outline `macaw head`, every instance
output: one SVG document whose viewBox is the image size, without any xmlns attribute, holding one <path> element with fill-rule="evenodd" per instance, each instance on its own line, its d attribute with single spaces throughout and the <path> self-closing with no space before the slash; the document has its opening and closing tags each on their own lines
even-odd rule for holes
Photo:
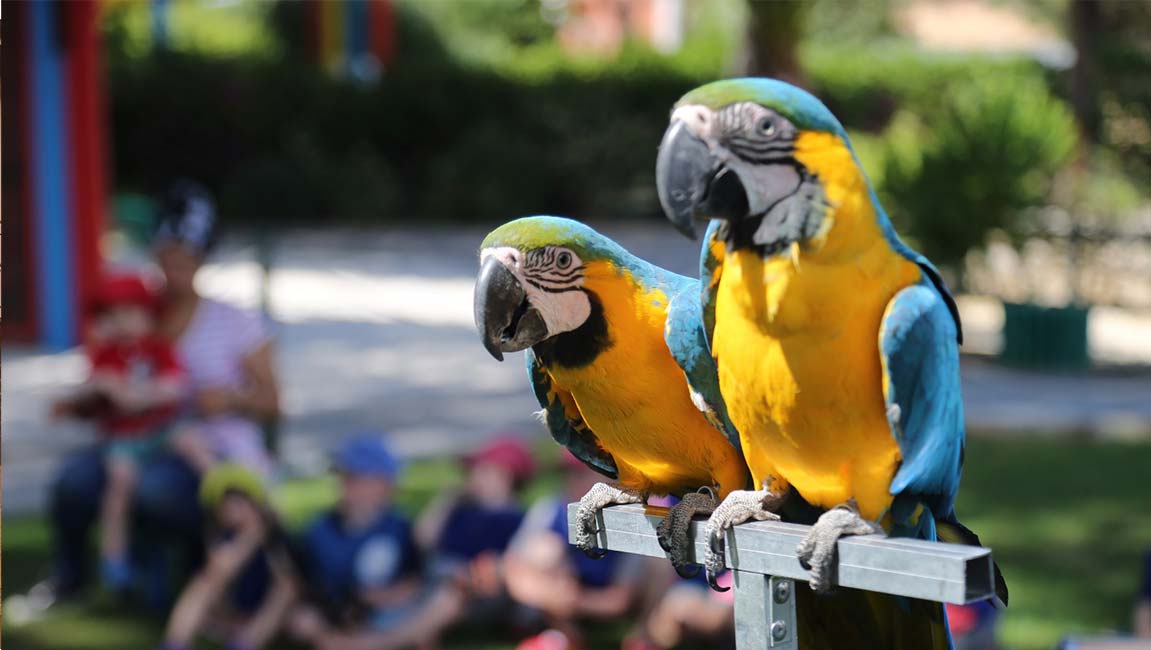
<svg viewBox="0 0 1151 650">
<path fill-rule="evenodd" d="M 657 158 L 657 191 L 666 216 L 684 233 L 694 238 L 696 220 L 724 219 L 724 239 L 734 248 L 753 247 L 768 255 L 827 236 L 836 215 L 832 214 L 844 185 L 867 186 L 841 124 L 819 100 L 804 90 L 774 79 L 746 78 L 714 82 L 692 90 L 676 103 Z"/>
<path fill-rule="evenodd" d="M 603 316 L 594 314 L 598 306 L 594 295 L 585 287 L 590 271 L 605 261 L 616 264 L 630 257 L 622 248 L 590 227 L 569 219 L 546 216 L 534 216 L 514 220 L 492 231 L 481 244 L 480 269 L 475 287 L 474 312 L 476 324 L 486 349 L 498 360 L 503 360 L 503 353 L 523 350 L 556 336 L 585 327 L 604 328 Z"/>
</svg>

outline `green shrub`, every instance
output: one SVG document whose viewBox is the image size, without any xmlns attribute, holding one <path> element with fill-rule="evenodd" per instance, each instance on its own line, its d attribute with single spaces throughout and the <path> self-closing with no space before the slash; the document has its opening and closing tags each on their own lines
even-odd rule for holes
<svg viewBox="0 0 1151 650">
<path fill-rule="evenodd" d="M 615 65 L 584 69 L 560 69 L 538 76 L 509 76 L 486 70 L 444 64 L 434 69 L 398 67 L 374 86 L 364 87 L 328 78 L 309 66 L 284 62 L 245 62 L 173 53 L 113 67 L 112 112 L 116 179 L 121 185 L 156 189 L 178 175 L 198 178 L 218 194 L 226 218 L 259 223 L 354 221 L 403 217 L 504 218 L 527 212 L 563 213 L 587 218 L 653 215 L 658 211 L 653 182 L 654 155 L 672 102 L 704 79 L 685 76 L 652 56 L 625 56 Z"/>
<path fill-rule="evenodd" d="M 224 214 L 228 216 L 243 215 L 249 221 L 281 225 L 306 223 L 317 216 L 320 208 L 318 191 L 315 180 L 298 160 L 280 157 L 270 158 L 257 159 L 238 167 L 224 181 L 219 198 Z"/>
<path fill-rule="evenodd" d="M 867 46 L 829 44 L 825 42 L 808 42 L 801 50 L 802 61 L 812 85 L 811 90 L 824 101 L 846 127 L 878 132 L 884 128 L 898 109 L 907 109 L 920 114 L 932 113 L 942 109 L 945 97 L 952 89 L 992 78 L 1009 77 L 1015 79 L 1024 77 L 1042 81 L 1044 70 L 1032 60 L 1020 57 L 993 58 L 975 55 L 930 54 L 905 43 L 887 41 Z"/>
<path fill-rule="evenodd" d="M 882 190 L 886 205 L 895 220 L 921 250 L 939 264 L 956 267 L 968 250 L 982 244 L 989 230 L 998 229 L 1018 235 L 1026 208 L 1043 204 L 1048 198 L 1054 175 L 1076 144 L 1076 129 L 1071 115 L 1064 103 L 1053 97 L 1042 83 L 1030 78 L 1005 75 L 978 78 L 952 87 L 943 95 L 941 109 L 918 118 L 908 113 L 898 115 L 888 134 L 889 148 L 885 161 Z"/>
</svg>

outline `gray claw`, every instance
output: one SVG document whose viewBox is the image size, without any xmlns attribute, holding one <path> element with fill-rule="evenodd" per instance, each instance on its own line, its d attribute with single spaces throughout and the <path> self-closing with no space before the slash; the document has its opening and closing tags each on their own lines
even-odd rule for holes
<svg viewBox="0 0 1151 650">
<path fill-rule="evenodd" d="M 722 556 L 724 553 L 724 546 L 725 542 L 723 529 L 717 529 L 708 536 L 709 548 L 712 553 Z"/>
<path fill-rule="evenodd" d="M 796 552 L 801 565 L 810 572 L 810 586 L 816 593 L 826 593 L 831 590 L 835 571 L 837 542 L 840 537 L 852 535 L 882 534 L 883 530 L 876 524 L 862 518 L 853 501 L 832 509 L 822 514 L 807 536 L 797 547 Z"/>
<path fill-rule="evenodd" d="M 593 559 L 597 559 L 603 556 L 607 551 L 596 548 L 597 538 L 600 531 L 597 524 L 597 513 L 606 506 L 615 504 L 640 503 L 644 500 L 642 495 L 602 483 L 596 483 L 580 500 L 576 515 L 577 520 L 575 546 Z"/>
<path fill-rule="evenodd" d="M 726 568 L 725 547 L 725 534 L 727 530 L 738 524 L 751 520 L 765 521 L 770 520 L 778 520 L 779 516 L 768 510 L 769 504 L 773 506 L 779 503 L 781 498 L 765 489 L 756 491 L 737 490 L 730 493 L 711 515 L 707 525 L 708 549 L 703 564 L 708 573 L 709 584 L 717 591 L 727 591 L 715 583 L 715 576 Z"/>
</svg>

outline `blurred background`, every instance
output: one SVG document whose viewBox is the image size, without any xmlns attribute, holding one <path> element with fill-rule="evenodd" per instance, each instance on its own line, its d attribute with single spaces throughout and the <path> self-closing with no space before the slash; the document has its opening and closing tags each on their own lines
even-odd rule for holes
<svg viewBox="0 0 1151 650">
<path fill-rule="evenodd" d="M 95 440 L 90 425 L 48 420 L 50 403 L 87 376 L 85 309 L 106 269 L 148 269 L 160 195 L 178 178 L 198 180 L 213 198 L 223 235 L 195 278 L 199 294 L 262 315 L 274 334 L 281 415 L 264 432 L 277 464 L 282 508 L 295 523 L 331 502 L 338 488 L 327 473 L 331 448 L 354 431 L 385 431 L 398 454 L 413 462 L 400 480 L 399 508 L 414 516 L 436 492 L 463 480 L 452 459 L 509 430 L 547 462 L 556 452 L 539 424 L 518 357 L 498 365 L 480 347 L 470 315 L 476 248 L 487 230 L 518 215 L 545 213 L 582 218 L 655 263 L 694 276 L 697 246 L 667 227 L 654 194 L 654 158 L 671 104 L 690 88 L 721 77 L 766 74 L 811 89 L 840 119 L 903 237 L 941 266 L 957 294 L 967 337 L 962 365 L 970 445 L 958 510 L 994 551 L 1013 591 L 995 633 L 1001 648 L 1053 648 L 1065 637 L 1129 636 L 1142 615 L 1151 635 L 1151 596 L 1143 565 L 1151 540 L 1151 136 L 1151 3 L 1140 1 L 875 0 L 867 3 L 724 0 L 121 0 L 5 3 L 2 17 L 3 195 L 3 544 L 5 601 L 53 573 L 48 516 L 53 482 L 63 459 Z M 153 648 L 162 618 L 101 601 L 20 617 L 5 607 L 4 638 L 13 649 Z M 447 647 L 514 647 L 497 639 Z M 546 471 L 535 493 L 558 480 Z"/>
</svg>

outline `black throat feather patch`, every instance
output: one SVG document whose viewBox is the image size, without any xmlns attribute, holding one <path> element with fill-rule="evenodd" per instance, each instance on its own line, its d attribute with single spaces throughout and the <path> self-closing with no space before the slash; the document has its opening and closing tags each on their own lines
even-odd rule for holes
<svg viewBox="0 0 1151 650">
<path fill-rule="evenodd" d="M 614 344 L 610 337 L 602 303 L 596 294 L 590 290 L 582 289 L 587 293 L 590 305 L 590 314 L 581 326 L 574 330 L 551 337 L 533 346 L 533 350 L 545 367 L 559 366 L 567 368 L 580 368 L 590 365 L 600 353 Z"/>
</svg>

